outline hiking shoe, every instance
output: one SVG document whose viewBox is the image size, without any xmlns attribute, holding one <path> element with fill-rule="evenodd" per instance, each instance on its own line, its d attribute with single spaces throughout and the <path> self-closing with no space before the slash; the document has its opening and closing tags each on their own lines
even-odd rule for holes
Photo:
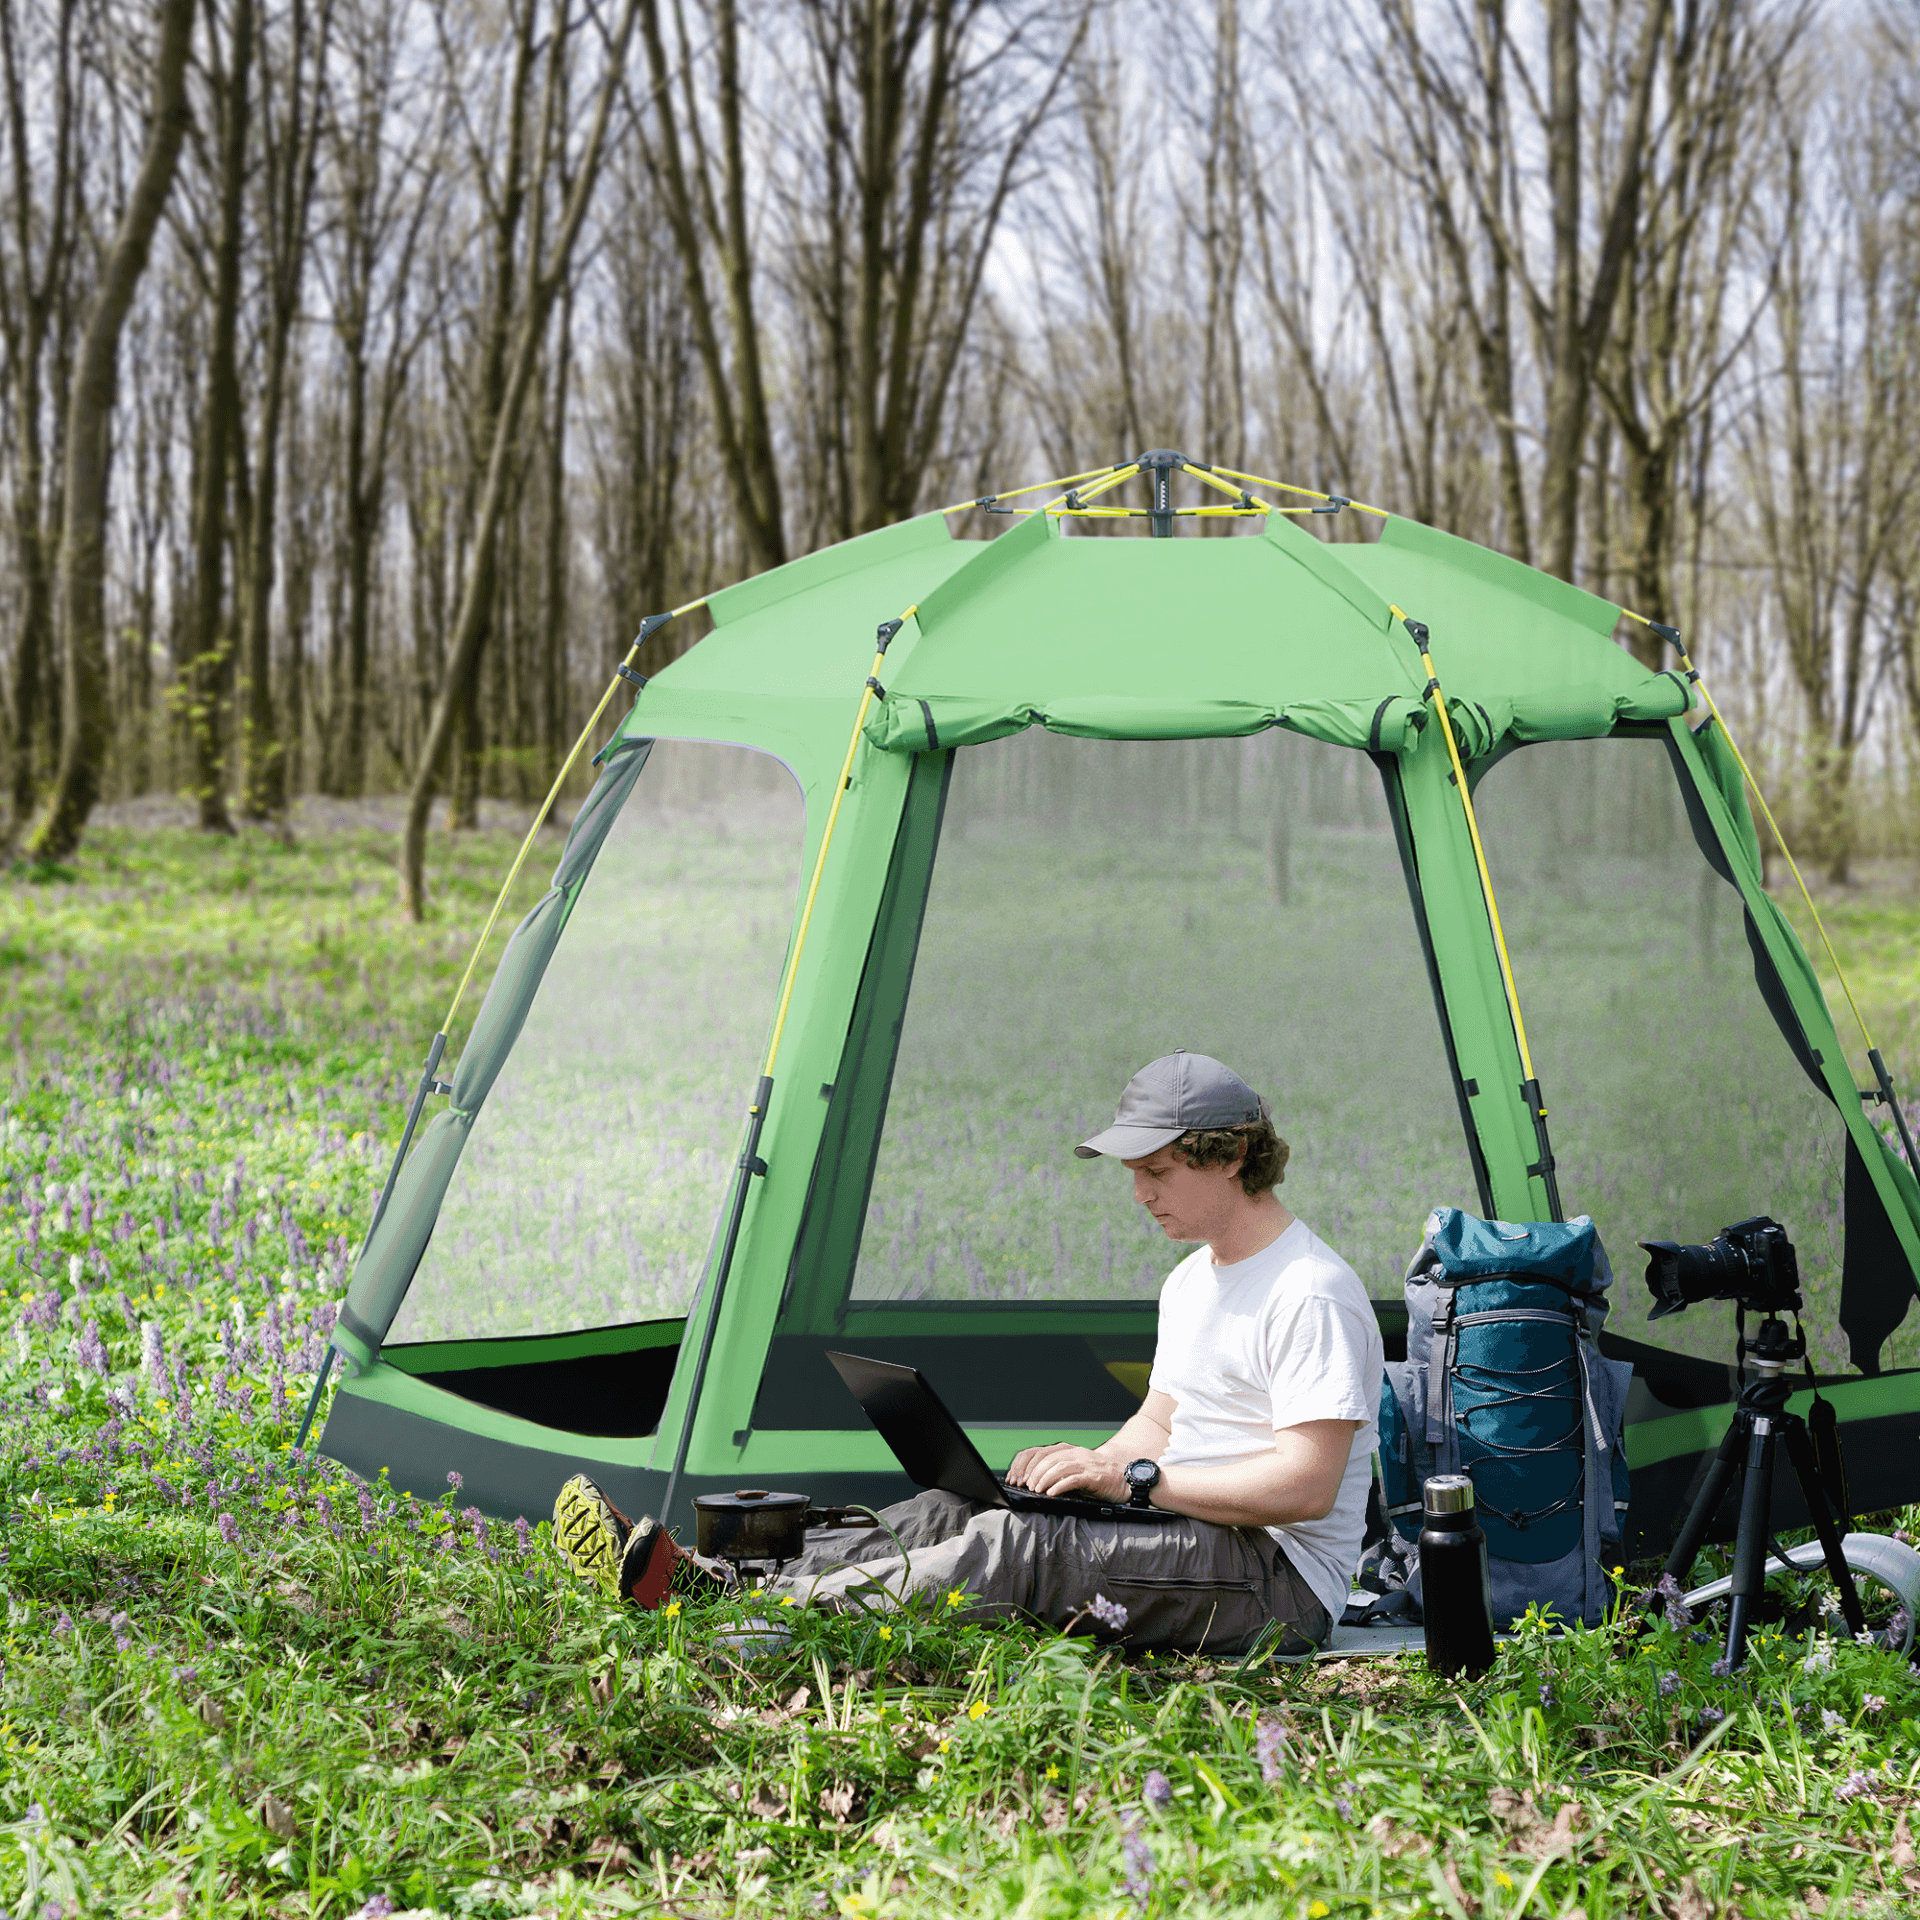
<svg viewBox="0 0 1920 1920">
<path fill-rule="evenodd" d="M 553 1510 L 553 1536 L 556 1547 L 575 1573 L 599 1586 L 611 1599 L 622 1594 L 622 1560 L 634 1528 L 594 1482 L 581 1473 L 567 1480 L 556 1497 Z"/>
</svg>

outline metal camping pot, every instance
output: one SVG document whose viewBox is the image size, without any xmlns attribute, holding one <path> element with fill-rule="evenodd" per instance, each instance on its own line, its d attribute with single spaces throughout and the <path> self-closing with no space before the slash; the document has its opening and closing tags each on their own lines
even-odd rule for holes
<svg viewBox="0 0 1920 1920">
<path fill-rule="evenodd" d="M 700 1554 L 736 1562 L 788 1562 L 801 1556 L 810 1509 L 809 1496 L 800 1492 L 748 1489 L 696 1497 L 697 1544 Z"/>
</svg>

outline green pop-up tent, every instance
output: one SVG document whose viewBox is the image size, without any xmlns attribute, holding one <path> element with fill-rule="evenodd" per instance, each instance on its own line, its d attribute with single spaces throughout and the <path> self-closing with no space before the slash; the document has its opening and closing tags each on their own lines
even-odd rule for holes
<svg viewBox="0 0 1920 1920">
<path fill-rule="evenodd" d="M 1227 1058 L 1268 1095 L 1295 1153 L 1283 1196 L 1362 1273 L 1391 1343 L 1403 1328 L 1398 1279 L 1435 1203 L 1520 1221 L 1591 1212 L 1619 1268 L 1609 1349 L 1634 1364 L 1632 1547 L 1665 1542 L 1730 1415 L 1731 1308 L 1708 1302 L 1648 1327 L 1636 1239 L 1699 1240 L 1751 1213 L 1780 1217 L 1799 1247 L 1814 1352 L 1843 1425 L 1857 1508 L 1920 1497 L 1910 1303 L 1920 1271 L 1920 1190 L 1858 1085 L 1804 950 L 1766 891 L 1738 760 L 1720 721 L 1697 706 L 1688 662 L 1654 673 L 1612 642 L 1620 608 L 1465 541 L 1389 516 L 1371 541 L 1325 543 L 1233 479 L 1222 538 L 1088 538 L 1107 485 L 1082 485 L 988 541 L 956 540 L 937 513 L 824 550 L 711 597 L 712 634 L 635 693 L 544 896 L 517 928 L 449 1080 L 435 1045 L 422 1096 L 445 1101 L 396 1168 L 333 1334 L 345 1371 L 321 1444 L 352 1470 L 435 1496 L 455 1470 L 483 1510 L 540 1517 L 568 1473 L 587 1469 L 627 1508 L 686 1521 L 695 1493 L 754 1484 L 878 1504 L 910 1488 L 823 1358 L 837 1347 L 919 1364 L 996 1466 L 1024 1443 L 1105 1438 L 1144 1392 L 1160 1278 L 1178 1256 L 1132 1208 L 1123 1173 L 1071 1155 L 1142 1061 L 1181 1046 Z M 1172 531 L 1171 478 L 1220 473 L 1156 455 L 1107 474 L 1154 485 L 1145 524 Z"/>
</svg>

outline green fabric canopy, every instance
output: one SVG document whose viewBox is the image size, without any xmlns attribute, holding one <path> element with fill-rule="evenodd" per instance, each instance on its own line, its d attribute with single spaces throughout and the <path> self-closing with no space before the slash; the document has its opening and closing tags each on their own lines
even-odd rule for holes
<svg viewBox="0 0 1920 1920">
<path fill-rule="evenodd" d="M 1467 542 L 1400 520 L 1387 520 L 1378 544 L 1328 545 L 1274 515 L 1259 536 L 1225 540 L 1104 540 L 1063 536 L 1058 519 L 1036 514 L 947 576 L 919 603 L 866 734 L 880 748 L 909 752 L 979 743 L 1038 724 L 1066 734 L 1139 740 L 1245 734 L 1276 725 L 1345 747 L 1403 752 L 1425 722 L 1421 659 L 1391 605 L 1429 625 L 1435 662 L 1465 752 L 1480 756 L 1504 741 L 1600 736 L 1622 720 L 1660 720 L 1685 710 L 1686 690 L 1678 675 L 1651 673 L 1609 641 L 1618 609 Z"/>
</svg>

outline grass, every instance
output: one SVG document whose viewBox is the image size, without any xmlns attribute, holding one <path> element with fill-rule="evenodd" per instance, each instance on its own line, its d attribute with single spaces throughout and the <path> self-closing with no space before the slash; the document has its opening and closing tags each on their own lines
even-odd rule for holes
<svg viewBox="0 0 1920 1920">
<path fill-rule="evenodd" d="M 0 1907 L 46 1920 L 84 1914 L 682 1914 L 1450 1916 L 1450 1920 L 1908 1912 L 1920 1887 L 1910 1823 L 1920 1798 L 1920 1683 L 1889 1653 L 1767 1635 L 1738 1683 L 1714 1677 L 1712 1624 L 1522 1636 L 1483 1680 L 1453 1688 L 1410 1660 L 1314 1670 L 1140 1659 L 1086 1639 L 966 1624 L 942 1604 L 891 1622 L 791 1612 L 792 1645 L 757 1659 L 727 1649 L 736 1601 L 640 1617 L 564 1576 L 541 1529 L 484 1522 L 452 1486 L 437 1504 L 399 1499 L 289 1454 L 294 1426 L 424 1038 L 436 1025 L 511 842 L 496 832 L 442 850 L 438 918 L 418 930 L 397 921 L 389 841 L 348 831 L 213 846 L 187 834 L 105 832 L 68 877 L 15 877 L 0 895 L 0 977 L 13 1072 L 0 1103 L 0 1475 L 8 1616 L 0 1710 Z M 1920 911 L 1881 901 L 1890 980 Z M 1314 844 L 1294 849 L 1309 899 Z"/>
</svg>

